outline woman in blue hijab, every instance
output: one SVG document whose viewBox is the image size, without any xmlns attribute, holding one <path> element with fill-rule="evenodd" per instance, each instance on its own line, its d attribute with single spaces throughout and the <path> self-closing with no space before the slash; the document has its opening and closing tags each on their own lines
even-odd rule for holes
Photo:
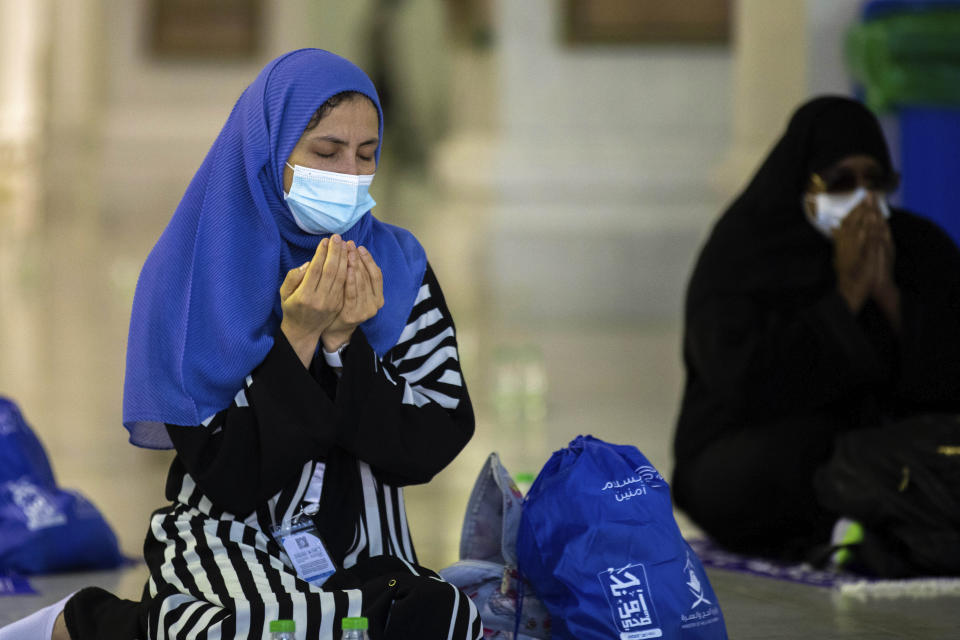
<svg viewBox="0 0 960 640">
<path fill-rule="evenodd" d="M 171 504 L 153 514 L 144 549 L 150 573 L 143 603 L 127 603 L 99 589 L 84 589 L 67 601 L 63 618 L 70 637 L 266 638 L 271 620 L 294 619 L 298 638 L 339 638 L 344 616 L 367 616 L 372 638 L 480 638 L 482 624 L 470 599 L 417 562 L 406 518 L 402 486 L 426 482 L 455 457 L 473 434 L 474 414 L 460 370 L 454 324 L 422 247 L 410 232 L 376 220 L 369 190 L 380 155 L 384 118 L 370 78 L 349 61 L 322 50 L 293 51 L 270 62 L 241 96 L 140 273 L 128 340 L 123 420 L 136 446 L 177 449 L 165 489 Z"/>
</svg>

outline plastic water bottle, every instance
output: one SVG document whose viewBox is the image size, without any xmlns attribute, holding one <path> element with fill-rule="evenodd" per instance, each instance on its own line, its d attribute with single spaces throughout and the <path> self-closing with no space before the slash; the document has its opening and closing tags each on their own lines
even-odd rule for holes
<svg viewBox="0 0 960 640">
<path fill-rule="evenodd" d="M 524 400 L 522 371 L 518 365 L 516 348 L 504 345 L 497 348 L 494 353 L 495 371 L 492 394 L 494 407 L 498 423 L 505 425 L 513 425 L 522 419 L 523 404 Z"/>
<path fill-rule="evenodd" d="M 546 368 L 544 362 L 544 358 L 540 348 L 534 345 L 527 345 L 521 352 L 520 368 L 521 372 L 523 401 L 522 414 L 526 422 L 531 423 L 541 422 L 547 417 L 547 394 L 548 388 Z"/>
<path fill-rule="evenodd" d="M 516 486 L 523 496 L 526 496 L 532 486 L 536 476 L 532 473 L 526 472 L 521 472 L 514 475 L 514 478 Z"/>
<path fill-rule="evenodd" d="M 370 640 L 367 632 L 368 626 L 368 622 L 366 617 L 349 617 L 341 619 L 342 633 L 341 640 Z"/>
<path fill-rule="evenodd" d="M 499 346 L 494 353 L 494 377 L 492 391 L 492 399 L 498 422 L 505 425 L 543 423 L 547 414 L 547 400 L 548 384 L 546 367 L 541 349 L 532 343 L 518 346 Z"/>
<path fill-rule="evenodd" d="M 295 640 L 295 634 L 296 626 L 294 620 L 275 620 L 270 623 L 271 640 Z"/>
</svg>

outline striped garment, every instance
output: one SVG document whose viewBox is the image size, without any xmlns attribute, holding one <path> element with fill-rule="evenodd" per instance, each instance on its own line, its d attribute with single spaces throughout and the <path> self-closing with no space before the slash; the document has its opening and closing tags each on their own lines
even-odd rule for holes
<svg viewBox="0 0 960 640">
<path fill-rule="evenodd" d="M 363 587 L 330 589 L 337 576 L 320 588 L 301 580 L 284 552 L 270 533 L 272 526 L 287 522 L 308 507 L 320 508 L 317 518 L 335 517 L 323 511 L 322 491 L 328 467 L 324 460 L 305 461 L 298 475 L 243 519 L 217 507 L 183 464 L 174 463 L 166 491 L 174 503 L 153 513 L 144 551 L 150 572 L 146 593 L 149 597 L 148 634 L 154 640 L 198 638 L 268 638 L 271 619 L 294 619 L 298 638 L 339 639 L 341 617 L 367 614 L 370 600 L 383 595 Z M 382 479 L 397 477 L 398 471 L 387 469 L 382 473 L 360 457 L 363 452 L 350 451 L 359 484 L 356 514 L 334 516 L 348 526 L 354 521 L 353 542 L 334 559 L 338 566 L 348 570 L 377 560 L 390 561 L 392 574 L 410 603 L 429 611 L 392 604 L 386 637 L 473 639 L 482 637 L 482 622 L 470 598 L 429 570 L 418 566 L 405 511 L 403 489 Z M 345 358 L 340 383 L 344 383 L 358 358 L 367 358 L 385 393 L 401 401 L 424 438 L 430 436 L 429 429 L 447 426 L 422 416 L 438 416 L 438 404 L 446 421 L 458 410 L 469 410 L 472 435 L 472 411 L 461 375 L 453 323 L 429 266 L 408 323 L 395 347 L 379 360 L 369 347 Z M 211 438 L 222 437 L 240 417 L 256 408 L 257 386 L 263 383 L 255 370 L 229 407 L 190 431 L 204 429 Z M 427 465 L 430 475 L 450 461 L 453 444 Z M 401 611 L 417 625 L 415 631 L 404 630 Z M 395 425 L 383 426 L 387 447 Z M 460 436 L 456 451 L 467 442 Z"/>
</svg>

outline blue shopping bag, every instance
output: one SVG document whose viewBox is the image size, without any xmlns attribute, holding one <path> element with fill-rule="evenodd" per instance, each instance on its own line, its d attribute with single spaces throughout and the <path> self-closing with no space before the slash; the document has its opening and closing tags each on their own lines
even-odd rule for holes
<svg viewBox="0 0 960 640">
<path fill-rule="evenodd" d="M 0 396 L 0 573 L 38 574 L 72 570 L 114 568 L 124 562 L 115 534 L 96 508 L 78 493 L 61 489 L 56 486 L 52 469 L 41 444 L 14 403 Z"/>
<path fill-rule="evenodd" d="M 524 501 L 517 543 L 518 566 L 550 613 L 554 638 L 576 640 L 638 640 L 649 638 L 696 640 L 726 640 L 726 629 L 719 603 L 697 556 L 682 537 L 673 515 L 669 486 L 660 474 L 635 447 L 609 444 L 591 436 L 579 436 L 565 449 L 555 452 L 542 469 Z"/>
</svg>

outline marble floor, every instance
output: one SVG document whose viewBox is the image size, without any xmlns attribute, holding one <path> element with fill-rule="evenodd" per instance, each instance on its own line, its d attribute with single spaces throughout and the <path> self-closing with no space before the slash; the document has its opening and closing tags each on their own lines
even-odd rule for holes
<svg viewBox="0 0 960 640">
<path fill-rule="evenodd" d="M 391 211 L 391 219 L 414 228 L 425 244 L 458 324 L 463 369 L 477 412 L 477 434 L 457 459 L 428 485 L 408 489 L 406 498 L 414 539 L 423 565 L 440 568 L 457 560 L 459 533 L 468 494 L 486 456 L 496 450 L 510 472 L 537 472 L 550 454 L 580 433 L 590 433 L 609 441 L 637 445 L 665 476 L 671 471 L 670 438 L 682 380 L 676 317 L 602 317 L 508 322 L 488 308 L 495 284 L 476 276 L 485 259 L 483 219 L 461 212 L 450 199 L 424 198 L 424 188 L 397 197 L 410 208 Z M 16 400 L 48 449 L 60 486 L 81 491 L 100 508 L 117 531 L 124 552 L 139 556 L 148 514 L 163 502 L 163 483 L 171 453 L 140 450 L 128 445 L 120 418 L 124 349 L 131 299 L 139 267 L 166 221 L 164 215 L 124 221 L 104 220 L 93 211 L 49 210 L 35 222 L 3 227 L 0 259 L 0 393 Z M 960 638 L 960 602 L 956 599 L 844 601 L 827 590 L 712 570 L 711 578 L 725 612 L 731 638 Z M 140 592 L 146 572 L 142 564 L 119 571 L 33 578 L 38 595 L 0 598 L 1 625 L 87 584 L 98 584 L 132 599 Z M 5 194 L 6 220 L 25 219 L 37 200 Z M 681 528 L 690 535 L 697 532 L 680 514 Z M 439 206 L 419 208 L 417 202 L 440 202 Z"/>
</svg>

